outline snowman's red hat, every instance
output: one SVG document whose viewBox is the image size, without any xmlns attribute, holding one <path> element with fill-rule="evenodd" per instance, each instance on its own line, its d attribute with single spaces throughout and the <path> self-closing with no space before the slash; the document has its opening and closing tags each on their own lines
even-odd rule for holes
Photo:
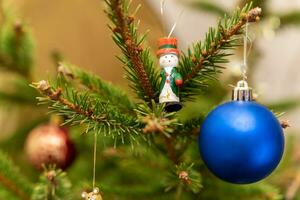
<svg viewBox="0 0 300 200">
<path fill-rule="evenodd" d="M 159 51 L 158 49 L 157 56 L 159 57 L 164 54 L 167 54 L 172 53 L 177 55 L 178 57 L 179 55 L 179 50 L 177 48 L 177 39 L 175 38 L 163 37 L 165 38 L 160 38 L 158 41 Z"/>
</svg>

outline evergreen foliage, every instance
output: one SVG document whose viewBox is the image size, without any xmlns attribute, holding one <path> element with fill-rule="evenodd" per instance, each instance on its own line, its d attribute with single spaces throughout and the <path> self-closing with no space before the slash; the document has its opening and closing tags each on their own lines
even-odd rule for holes
<svg viewBox="0 0 300 200">
<path fill-rule="evenodd" d="M 23 22 L 17 20 L 12 11 L 8 8 L 6 3 L 1 3 L 1 13 L 4 20 L 3 24 L 1 25 L 0 36 L 0 63 L 1 67 L 9 71 L 13 71 L 22 75 L 29 78 L 33 62 L 33 56 L 34 52 L 33 50 L 34 46 L 30 31 L 27 26 L 23 24 Z"/>
<path fill-rule="evenodd" d="M 0 187 L 0 198 L 2 199 L 7 198 L 29 200 L 30 195 L 32 191 L 32 187 L 30 182 L 27 181 L 19 171 L 19 170 L 5 154 L 1 151 L 0 152 Z M 11 193 L 7 192 L 8 188 Z"/>
<path fill-rule="evenodd" d="M 9 92 L 0 90 L 0 100 L 4 102 L 34 104 L 37 90 L 43 97 L 38 97 L 39 104 L 48 106 L 50 113 L 62 116 L 64 120 L 63 125 L 73 126 L 72 135 L 79 153 L 76 162 L 69 171 L 64 172 L 51 166 L 46 168 L 37 178 L 37 172 L 26 172 L 29 178 L 24 178 L 4 153 L 0 152 L 0 199 L 42 200 L 79 199 L 82 191 L 92 189 L 90 182 L 92 171 L 92 134 L 98 134 L 98 146 L 96 171 L 97 170 L 96 184 L 100 189 L 104 199 L 119 199 L 123 200 L 136 199 L 146 200 L 151 199 L 177 200 L 206 199 L 230 199 L 273 200 L 282 199 L 281 190 L 267 181 L 257 184 L 245 186 L 233 186 L 217 180 L 208 172 L 200 159 L 196 142 L 199 127 L 208 111 L 225 97 L 226 92 L 215 83 L 228 60 L 228 58 L 240 44 L 240 39 L 246 22 L 257 22 L 261 14 L 261 9 L 248 4 L 232 13 L 224 15 L 215 28 L 210 28 L 204 40 L 195 43 L 182 54 L 178 69 L 185 79 L 181 92 L 181 98 L 185 105 L 183 111 L 176 113 L 165 113 L 163 104 L 157 104 L 159 78 L 158 67 L 154 65 L 154 60 L 151 49 L 145 45 L 146 34 L 140 35 L 138 29 L 139 22 L 134 18 L 138 9 L 131 8 L 130 0 L 105 0 L 107 17 L 111 20 L 109 25 L 113 40 L 121 50 L 122 55 L 118 57 L 123 64 L 125 75 L 133 91 L 136 95 L 134 99 L 121 89 L 92 73 L 65 62 L 59 64 L 57 77 L 53 80 L 34 82 L 30 87 L 26 87 L 31 80 L 30 74 L 33 62 L 33 43 L 28 28 L 15 23 L 10 13 L 0 28 L 0 65 L 1 69 L 17 75 L 18 79 L 11 83 L 13 89 Z M 12 144 L 21 146 L 26 134 L 21 130 L 18 136 L 9 138 L 15 142 L 0 143 L 2 147 L 12 151 L 13 147 L 7 148 Z M 196 116 L 189 115 L 188 110 L 196 111 L 194 102 L 201 97 L 204 110 Z M 296 105 L 295 101 L 271 105 L 273 109 L 281 111 Z M 219 14 L 225 11 L 208 2 L 203 2 L 200 6 Z M 208 97 L 200 96 L 209 89 L 213 91 Z M 31 129 L 38 122 L 35 122 L 22 130 Z"/>
<path fill-rule="evenodd" d="M 32 195 L 31 199 L 34 200 L 67 200 L 72 198 L 68 197 L 69 196 L 70 196 L 71 183 L 66 176 L 66 173 L 61 170 L 55 170 L 55 167 L 51 166 L 47 169 L 47 167 L 44 172 L 41 174 L 39 182 L 35 187 L 32 193 Z"/>
</svg>

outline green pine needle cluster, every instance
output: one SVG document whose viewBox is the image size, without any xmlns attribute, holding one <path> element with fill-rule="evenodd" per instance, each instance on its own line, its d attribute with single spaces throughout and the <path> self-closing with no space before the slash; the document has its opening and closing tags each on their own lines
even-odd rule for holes
<svg viewBox="0 0 300 200">
<path fill-rule="evenodd" d="M 188 49 L 187 53 L 184 53 L 181 60 L 179 71 L 184 78 L 184 85 L 181 92 L 181 97 L 182 101 L 186 101 L 202 93 L 207 89 L 210 80 L 216 80 L 219 73 L 221 73 L 225 63 L 228 63 L 228 56 L 232 55 L 232 50 L 239 46 L 241 39 L 240 35 L 242 32 L 242 28 L 246 22 L 253 22 L 257 20 L 250 15 L 252 14 L 244 14 L 249 13 L 252 7 L 250 3 L 243 8 L 236 10 L 231 17 L 225 16 L 219 22 L 217 28 L 210 28 L 205 38 L 204 42 L 195 43 L 192 47 Z M 253 10 L 250 12 L 260 12 Z M 258 18 L 259 14 L 254 16 Z"/>
<path fill-rule="evenodd" d="M 138 33 L 138 28 L 134 18 L 135 13 L 138 11 L 138 7 L 133 13 L 130 13 L 130 1 L 110 0 L 105 0 L 107 7 L 107 15 L 111 21 L 110 29 L 112 30 L 114 42 L 118 45 L 124 55 L 119 57 L 119 58 L 124 65 L 125 73 L 126 78 L 130 81 L 130 86 L 136 93 L 139 98 L 148 102 L 151 102 L 151 99 L 157 99 L 158 95 L 158 87 L 159 75 L 156 69 L 153 64 L 153 59 L 150 53 L 150 48 L 143 48 L 143 43 L 146 37 L 146 34 L 139 36 Z"/>
<path fill-rule="evenodd" d="M 49 108 L 54 112 L 67 117 L 63 125 L 67 124 L 72 125 L 85 125 L 85 133 L 91 132 L 97 134 L 103 134 L 114 139 L 115 145 L 119 141 L 125 144 L 125 138 L 127 142 L 133 143 L 136 139 L 135 136 L 139 135 L 140 124 L 136 123 L 136 119 L 129 115 L 130 114 L 121 113 L 117 106 L 111 104 L 106 100 L 97 95 L 89 95 L 89 93 L 85 91 L 79 91 L 69 86 L 63 77 L 59 77 L 55 87 L 51 87 L 47 82 L 44 81 L 31 85 L 40 90 L 45 95 L 49 97 L 42 97 L 38 98 L 41 104 L 49 104 Z"/>
<path fill-rule="evenodd" d="M 69 179 L 67 178 L 66 173 L 59 169 L 57 171 L 54 166 L 49 166 L 51 167 L 46 168 L 44 172 L 40 175 L 39 182 L 34 188 L 33 192 L 32 193 L 31 200 L 68 200 L 72 198 L 68 197 L 69 196 L 70 196 L 71 187 L 71 183 Z"/>
<path fill-rule="evenodd" d="M 32 37 L 29 29 L 22 21 L 18 20 L 16 16 L 12 13 L 11 9 L 7 8 L 7 4 L 5 2 L 1 2 L 1 8 L 0 12 L 4 21 L 0 29 L 0 64 L 3 69 L 10 71 L 14 71 L 26 77 L 30 77 L 31 69 L 33 64 L 34 46 Z"/>
<path fill-rule="evenodd" d="M 109 101 L 120 109 L 124 111 L 127 111 L 134 108 L 135 106 L 134 102 L 129 98 L 129 97 L 122 89 L 115 86 L 111 83 L 104 81 L 99 77 L 93 73 L 87 72 L 73 65 L 66 63 L 60 63 L 58 70 L 60 74 L 71 81 L 75 81 L 72 83 L 77 83 L 82 85 L 86 87 L 84 88 L 89 90 L 90 94 L 96 95 L 104 100 L 105 100 Z"/>
<path fill-rule="evenodd" d="M 28 105 L 36 105 L 35 97 L 38 93 L 27 85 L 31 82 L 31 74 L 33 65 L 34 55 L 34 43 L 32 37 L 31 32 L 28 26 L 17 18 L 9 7 L 7 2 L 0 1 L 0 14 L 2 19 L 3 19 L 0 23 L 0 69 L 2 73 L 0 77 L 5 83 L 5 87 L 0 87 L 0 100 L 2 103 L 11 104 L 16 103 Z M 13 79 L 8 77 L 7 79 L 8 75 L 16 77 Z"/>
<path fill-rule="evenodd" d="M 13 163 L 6 154 L 1 151 L 0 152 L 0 199 L 5 198 L 9 199 L 14 198 L 28 200 L 31 194 L 32 190 L 32 184 L 26 180 L 20 172 L 20 171 Z M 11 191 L 11 193 L 7 193 L 6 191 Z"/>
</svg>

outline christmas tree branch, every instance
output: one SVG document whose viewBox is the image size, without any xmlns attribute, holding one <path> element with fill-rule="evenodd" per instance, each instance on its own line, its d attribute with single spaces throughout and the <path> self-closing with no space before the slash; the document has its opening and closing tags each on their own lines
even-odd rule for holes
<svg viewBox="0 0 300 200">
<path fill-rule="evenodd" d="M 289 120 L 281 120 L 280 122 L 281 126 L 283 129 L 287 129 L 287 128 L 291 127 Z"/>
<path fill-rule="evenodd" d="M 174 164 L 178 164 L 178 159 L 176 154 L 176 150 L 175 150 L 172 138 L 165 137 L 165 141 L 166 147 L 168 154 L 168 155 L 170 159 Z"/>
<path fill-rule="evenodd" d="M 181 195 L 182 195 L 183 191 L 190 191 L 195 194 L 199 192 L 202 187 L 201 178 L 201 174 L 195 169 L 194 168 L 194 164 L 189 165 L 185 163 L 180 163 L 171 169 L 166 181 L 166 186 L 165 191 L 167 192 L 176 189 L 175 197 L 177 197 L 174 199 L 180 199 Z"/>
<path fill-rule="evenodd" d="M 193 118 L 193 119 L 182 122 L 183 126 L 181 126 L 179 130 L 176 131 L 176 133 L 186 136 L 197 136 L 199 131 L 199 124 L 203 124 L 202 123 L 204 119 L 204 118 L 202 115 L 201 117 Z"/>
<path fill-rule="evenodd" d="M 4 186 L 3 190 L 4 189 L 8 190 L 13 194 L 23 200 L 30 200 L 31 188 L 31 184 L 27 182 L 19 172 L 19 171 L 3 152 L 0 151 L 0 184 Z M 1 187 L 0 192 L 2 189 Z"/>
<path fill-rule="evenodd" d="M 176 118 L 176 114 L 174 113 L 167 113 L 164 109 L 165 104 L 158 104 L 153 100 L 152 99 L 151 104 L 152 105 L 144 104 L 139 104 L 137 108 L 135 111 L 137 115 L 137 117 L 141 123 L 145 124 L 145 126 L 143 130 L 144 133 L 148 134 L 155 133 L 159 133 L 164 135 L 169 138 L 172 136 L 170 134 L 174 132 L 174 128 L 181 125 Z"/>
<path fill-rule="evenodd" d="M 63 75 L 63 76 L 72 80 L 77 80 L 83 85 L 94 93 L 99 95 L 103 98 L 104 98 L 113 104 L 119 107 L 124 111 L 131 111 L 133 110 L 135 106 L 133 102 L 129 99 L 128 95 L 120 89 L 110 83 L 104 81 L 99 77 L 98 76 L 91 73 L 86 72 L 76 66 L 65 63 L 61 63 L 58 69 L 59 73 Z"/>
<path fill-rule="evenodd" d="M 183 80 L 188 81 L 195 77 L 199 72 L 202 68 L 205 61 L 209 59 L 211 56 L 215 56 L 216 53 L 224 46 L 230 42 L 230 38 L 237 34 L 238 34 L 238 32 L 242 27 L 244 25 L 248 22 L 255 22 L 260 18 L 258 18 L 261 12 L 260 8 L 255 8 L 251 10 L 247 13 L 248 14 L 242 13 L 241 19 L 236 24 L 232 26 L 227 30 L 224 30 L 220 25 L 220 33 L 223 35 L 217 40 L 211 41 L 214 42 L 208 46 L 212 46 L 206 51 L 201 52 L 203 57 L 199 60 L 193 60 L 196 64 L 195 66 L 190 73 L 185 76 Z"/>
<path fill-rule="evenodd" d="M 218 65 L 220 64 L 228 62 L 226 57 L 232 55 L 224 52 L 224 50 L 233 49 L 237 44 L 237 39 L 235 36 L 240 34 L 242 29 L 247 22 L 255 22 L 258 20 L 261 13 L 261 9 L 257 8 L 251 9 L 251 4 L 246 6 L 242 9 L 236 11 L 234 15 L 230 19 L 225 16 L 224 20 L 220 21 L 217 29 L 210 29 L 206 36 L 205 42 L 203 43 L 200 42 L 194 45 L 192 49 L 189 49 L 187 55 L 183 54 L 179 69 L 184 78 L 184 85 L 182 89 L 182 99 L 184 100 L 198 94 L 203 88 L 203 87 L 207 87 L 207 79 L 214 79 L 217 74 L 222 71 L 218 70 L 224 67 Z"/>
<path fill-rule="evenodd" d="M 156 99 L 156 93 L 158 86 L 158 73 L 154 70 L 153 63 L 150 56 L 149 49 L 143 49 L 142 44 L 144 40 L 145 36 L 139 37 L 137 34 L 137 28 L 134 21 L 134 16 L 129 14 L 129 9 L 130 3 L 126 0 L 106 0 L 107 6 L 108 4 L 107 14 L 111 21 L 114 27 L 110 27 L 113 33 L 113 38 L 115 42 L 120 48 L 125 56 L 119 59 L 125 64 L 126 75 L 127 79 L 131 81 L 131 86 L 141 99 L 143 99 L 151 104 L 151 99 Z"/>
<path fill-rule="evenodd" d="M 33 63 L 33 43 L 30 32 L 29 32 L 28 28 L 19 22 L 15 20 L 13 16 L 6 16 L 5 18 L 6 20 L 0 30 L 0 66 L 5 70 L 17 73 L 30 80 L 30 71 L 32 67 Z"/>
<path fill-rule="evenodd" d="M 16 76 L 11 80 L 7 80 L 6 83 L 7 87 L 1 89 L 0 92 L 0 102 L 2 103 L 11 104 L 30 105 L 36 105 L 37 102 L 35 98 L 38 94 L 33 88 L 28 87 L 29 82 L 28 81 L 28 80 L 20 76 Z"/>
<path fill-rule="evenodd" d="M 32 85 L 42 93 L 47 98 L 38 98 L 42 102 L 49 103 L 52 105 L 50 107 L 53 111 L 65 116 L 68 118 L 64 124 L 71 123 L 71 125 L 80 125 L 83 123 L 87 124 L 86 132 L 93 131 L 97 133 L 102 133 L 110 135 L 116 142 L 120 136 L 123 144 L 124 142 L 124 133 L 128 136 L 130 142 L 136 141 L 134 135 L 141 135 L 141 124 L 137 123 L 135 119 L 128 115 L 123 114 L 119 112 L 119 110 L 112 106 L 107 103 L 103 103 L 99 98 L 93 99 L 93 97 L 86 94 L 80 94 L 73 90 L 69 91 L 65 88 L 64 94 L 61 88 L 54 89 L 45 81 L 41 81 Z"/>
<path fill-rule="evenodd" d="M 167 153 L 166 155 L 170 157 L 168 158 L 175 164 L 179 163 L 178 162 L 178 158 L 177 157 L 175 148 L 173 143 L 173 139 L 172 135 L 176 127 L 181 127 L 181 125 L 176 118 L 176 114 L 174 113 L 166 113 L 164 108 L 165 104 L 157 104 L 153 99 L 152 101 L 152 105 L 144 104 L 140 104 L 135 110 L 137 114 L 138 119 L 145 125 L 142 132 L 148 135 L 151 134 L 159 134 L 157 135 L 153 135 L 157 137 L 157 136 L 163 135 L 163 140 L 165 144 L 165 149 Z"/>
<path fill-rule="evenodd" d="M 18 188 L 19 187 L 14 184 L 14 181 L 12 181 L 8 179 L 0 174 L 0 182 L 3 186 L 9 190 L 14 194 L 20 198 L 20 199 L 25 200 L 30 200 L 30 199 L 27 195 L 23 193 L 23 191 Z"/>
<path fill-rule="evenodd" d="M 50 169 L 45 169 L 45 170 L 40 176 L 38 184 L 36 184 L 31 197 L 31 200 L 59 200 L 61 199 L 68 200 L 70 195 L 71 183 L 68 179 L 66 175 L 66 173 L 59 169 L 57 170 L 52 166 L 48 168 Z"/>
</svg>

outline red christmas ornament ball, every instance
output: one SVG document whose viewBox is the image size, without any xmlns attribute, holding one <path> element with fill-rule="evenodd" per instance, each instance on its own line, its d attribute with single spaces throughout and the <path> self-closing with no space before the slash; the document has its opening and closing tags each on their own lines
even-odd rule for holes
<svg viewBox="0 0 300 200">
<path fill-rule="evenodd" d="M 39 170 L 41 170 L 43 165 L 47 165 L 54 164 L 61 169 L 65 169 L 71 165 L 75 157 L 75 149 L 73 144 L 68 134 L 68 129 L 60 127 L 56 125 L 52 124 L 48 124 L 46 125 L 41 125 L 33 129 L 29 134 L 26 140 L 25 145 L 25 149 L 28 159 L 33 166 Z"/>
</svg>

